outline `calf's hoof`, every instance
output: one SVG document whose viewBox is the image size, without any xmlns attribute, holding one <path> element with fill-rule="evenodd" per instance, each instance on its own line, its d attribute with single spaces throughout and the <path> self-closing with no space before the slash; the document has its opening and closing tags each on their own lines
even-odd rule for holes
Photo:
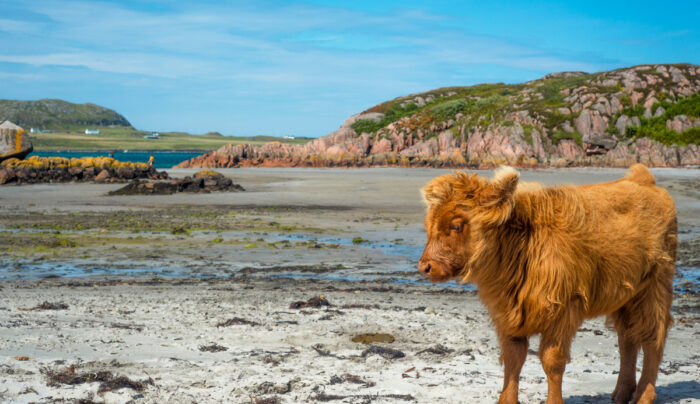
<svg viewBox="0 0 700 404">
<path fill-rule="evenodd" d="M 504 393 L 502 393 L 499 398 L 498 403 L 499 404 L 519 404 L 518 400 L 517 399 L 517 393 L 516 395 Z"/>
<path fill-rule="evenodd" d="M 632 402 L 634 404 L 652 404 L 656 398 L 655 387 L 649 383 L 643 391 L 637 391 L 634 398 Z"/>
<path fill-rule="evenodd" d="M 611 396 L 612 401 L 616 404 L 628 404 L 632 398 L 635 391 L 636 385 L 624 385 L 622 386 L 617 386 L 613 392 Z"/>
</svg>

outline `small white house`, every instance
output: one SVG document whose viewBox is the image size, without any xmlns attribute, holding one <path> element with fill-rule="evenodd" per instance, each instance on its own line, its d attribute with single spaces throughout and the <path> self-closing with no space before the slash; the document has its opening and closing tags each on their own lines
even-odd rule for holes
<svg viewBox="0 0 700 404">
<path fill-rule="evenodd" d="M 160 139 L 160 134 L 157 132 L 152 132 L 149 134 L 144 136 L 144 139 Z"/>
<path fill-rule="evenodd" d="M 88 135 L 93 135 L 100 134 L 100 131 L 97 129 L 85 129 L 85 134 Z"/>
</svg>

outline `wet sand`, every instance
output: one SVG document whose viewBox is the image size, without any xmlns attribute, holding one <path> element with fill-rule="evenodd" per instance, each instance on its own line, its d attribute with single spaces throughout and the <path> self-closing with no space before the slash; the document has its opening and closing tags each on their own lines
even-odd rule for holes
<svg viewBox="0 0 700 404">
<path fill-rule="evenodd" d="M 120 185 L 71 184 L 0 187 L 0 343 L 0 401 L 17 402 L 87 399 L 97 402 L 366 402 L 495 402 L 502 382 L 495 334 L 473 289 L 452 283 L 433 285 L 424 282 L 414 270 L 425 239 L 422 229 L 424 209 L 417 190 L 435 176 L 450 171 L 422 169 L 220 169 L 248 191 L 242 193 L 122 197 L 105 196 Z M 668 189 L 677 201 L 682 242 L 674 308 L 676 324 L 670 333 L 658 386 L 659 402 L 680 403 L 700 401 L 700 365 L 696 340 L 700 331 L 697 278 L 700 261 L 700 170 L 656 169 L 657 182 Z M 608 403 L 616 378 L 618 355 L 615 335 L 598 319 L 584 323 L 576 338 L 564 381 L 565 396 L 570 403 Z M 146 383 L 141 391 L 130 388 L 99 392 L 100 382 L 49 386 L 46 371 L 62 371 L 72 366 L 77 375 L 107 371 Z M 606 169 L 521 171 L 523 180 L 538 180 L 548 185 L 593 183 L 619 178 L 625 170 Z M 521 385 L 521 403 L 538 402 L 546 397 L 546 380 L 536 357 L 537 339 L 533 338 Z M 391 334 L 396 340 L 371 345 L 401 351 L 405 356 L 391 359 L 391 352 L 365 352 L 369 346 L 351 341 L 352 337 L 364 332 Z M 289 304 L 322 295 L 332 306 L 292 309 Z M 26 310 L 46 301 L 68 305 L 64 310 Z M 173 177 L 191 174 L 191 170 L 172 170 Z M 216 326 L 232 319 L 239 325 Z"/>
</svg>

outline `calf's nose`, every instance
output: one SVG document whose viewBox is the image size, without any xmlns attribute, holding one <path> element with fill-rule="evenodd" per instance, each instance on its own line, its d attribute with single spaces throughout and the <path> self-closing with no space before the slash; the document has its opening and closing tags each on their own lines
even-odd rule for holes
<svg viewBox="0 0 700 404">
<path fill-rule="evenodd" d="M 431 267 L 431 266 L 430 262 L 424 261 L 420 261 L 418 267 L 419 272 L 426 274 L 426 275 L 430 273 Z"/>
</svg>

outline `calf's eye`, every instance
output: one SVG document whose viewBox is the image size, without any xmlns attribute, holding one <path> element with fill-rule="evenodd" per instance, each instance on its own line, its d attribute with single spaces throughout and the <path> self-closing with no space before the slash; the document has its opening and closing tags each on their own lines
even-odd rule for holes
<svg viewBox="0 0 700 404">
<path fill-rule="evenodd" d="M 458 232 L 460 232 L 462 229 L 462 224 L 460 223 L 453 223 L 455 224 L 451 224 L 450 229 L 451 230 Z"/>
</svg>

